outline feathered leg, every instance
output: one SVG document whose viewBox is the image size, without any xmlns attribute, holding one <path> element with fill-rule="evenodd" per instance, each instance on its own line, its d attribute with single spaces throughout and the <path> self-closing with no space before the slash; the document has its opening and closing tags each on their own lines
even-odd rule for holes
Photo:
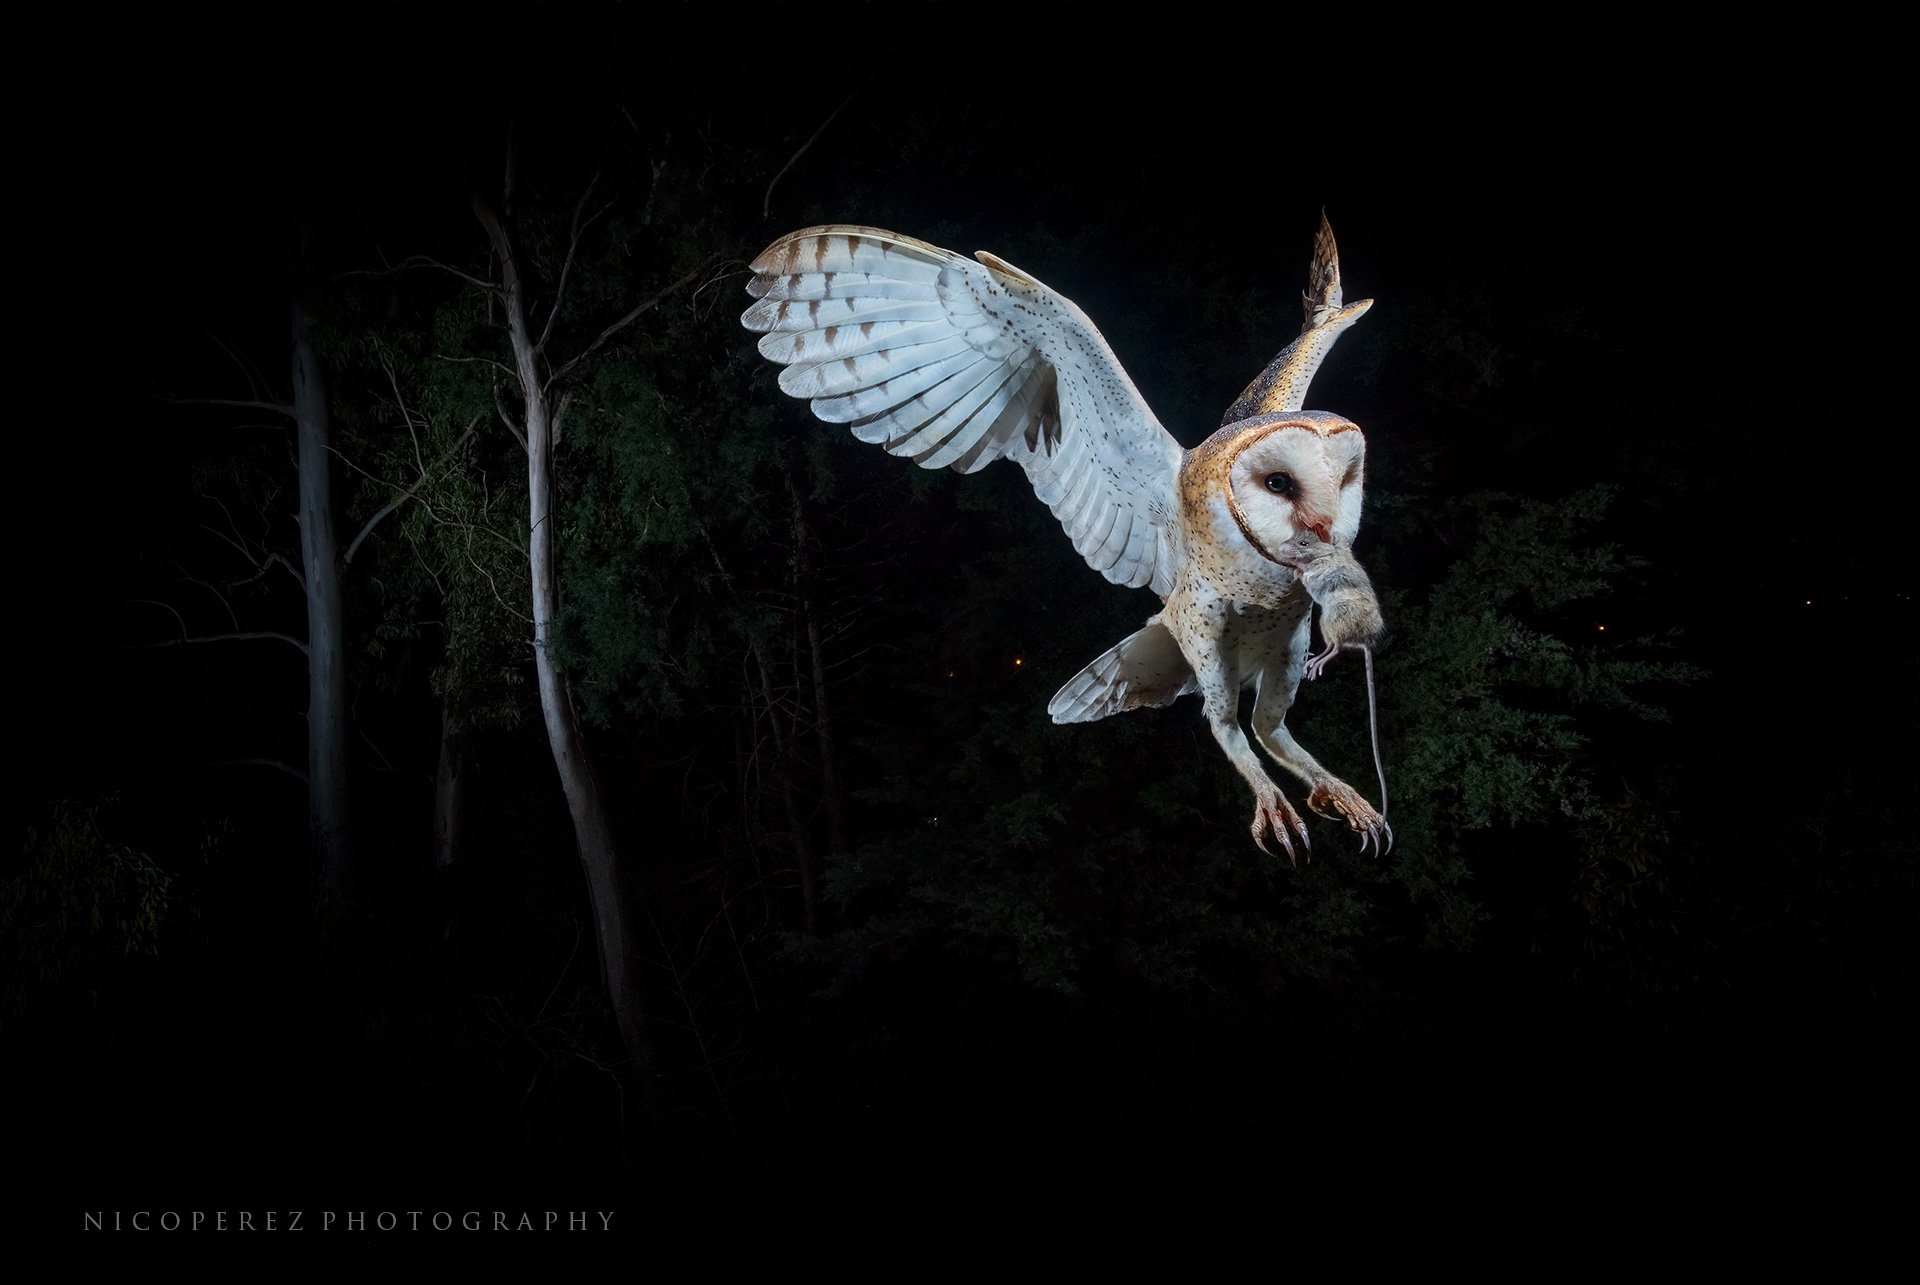
<svg viewBox="0 0 1920 1285">
<path fill-rule="evenodd" d="M 1297 686 L 1297 676 L 1304 668 L 1310 638 L 1307 622 L 1303 619 L 1292 637 L 1288 655 L 1275 658 L 1258 674 L 1256 699 L 1251 721 L 1254 737 L 1275 761 L 1309 785 L 1308 807 L 1323 817 L 1343 819 L 1362 840 L 1363 849 L 1370 840 L 1376 852 L 1381 852 L 1386 831 L 1384 819 L 1361 794 L 1329 772 L 1295 741 L 1283 723 Z"/>
<path fill-rule="evenodd" d="M 1201 656 L 1194 666 L 1198 689 L 1204 700 L 1204 712 L 1216 740 L 1255 794 L 1256 808 L 1251 828 L 1255 843 L 1266 852 L 1265 834 L 1270 828 L 1291 859 L 1297 862 L 1290 831 L 1310 853 L 1311 843 L 1302 819 L 1266 772 L 1238 723 L 1238 676 L 1230 663 L 1216 648 L 1211 656 Z"/>
</svg>

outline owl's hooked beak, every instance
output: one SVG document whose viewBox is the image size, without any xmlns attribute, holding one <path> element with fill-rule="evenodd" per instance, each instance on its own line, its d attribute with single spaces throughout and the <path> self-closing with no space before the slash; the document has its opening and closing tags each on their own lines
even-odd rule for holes
<svg viewBox="0 0 1920 1285">
<path fill-rule="evenodd" d="M 1323 543 L 1332 545 L 1331 520 L 1304 512 L 1296 511 L 1295 522 L 1299 528 L 1312 532 Z"/>
</svg>

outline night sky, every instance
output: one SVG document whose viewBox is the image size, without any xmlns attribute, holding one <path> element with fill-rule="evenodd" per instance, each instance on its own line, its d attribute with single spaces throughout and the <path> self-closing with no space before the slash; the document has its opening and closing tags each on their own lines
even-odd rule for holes
<svg viewBox="0 0 1920 1285">
<path fill-rule="evenodd" d="M 1717 1165 L 1889 1138 L 1911 1020 L 1916 663 L 1910 523 L 1910 170 L 1893 14 L 1873 8 L 1609 11 L 1499 21 L 1369 10 L 1306 22 L 1260 8 L 789 6 L 694 20 L 688 10 L 520 11 L 501 23 L 446 10 L 317 11 L 286 27 L 195 20 L 48 33 L 56 75 L 22 109 L 15 165 L 17 438 L 13 825 L 17 837 L 65 802 L 107 801 L 102 833 L 172 871 L 183 915 L 159 950 L 6 1017 L 5 1067 L 54 1221 L 87 1209 L 561 1200 L 639 1212 L 663 1190 L 718 1183 L 748 1207 L 807 1174 L 965 1169 L 986 1155 L 1046 1164 L 1261 1152 L 1647 1173 L 1678 1155 Z M 1571 906 L 1573 822 L 1494 824 L 1459 847 L 1481 926 L 1471 945 L 1429 949 L 1386 891 L 1371 936 L 1335 967 L 1246 962 L 1226 939 L 1199 947 L 1201 983 L 1167 990 L 1089 945 L 1063 990 L 993 937 L 934 932 L 848 960 L 915 877 L 914 781 L 946 782 L 995 699 L 1028 712 L 1149 599 L 1106 589 L 1029 513 L 1017 477 L 951 479 L 924 496 L 907 469 L 794 410 L 737 326 L 743 256 L 809 222 L 871 222 L 1028 268 L 1089 313 L 1170 431 L 1190 448 L 1297 325 L 1297 297 L 1322 209 L 1339 237 L 1347 297 L 1380 301 L 1330 358 L 1307 404 L 1349 415 L 1367 431 L 1370 505 L 1382 494 L 1377 578 L 1415 605 L 1448 564 L 1408 523 L 1470 492 L 1555 501 L 1600 482 L 1614 497 L 1600 534 L 1625 560 L 1609 594 L 1554 615 L 1554 629 L 1654 636 L 1693 677 L 1656 689 L 1667 722 L 1594 714 L 1580 767 L 1600 795 L 1662 819 L 1667 866 L 1605 921 L 1633 944 L 1654 904 L 1686 946 L 1595 954 Z M 413 254 L 485 267 L 470 194 L 498 191 L 510 128 L 525 172 L 524 217 L 566 206 L 598 165 L 640 203 L 652 157 L 712 207 L 672 204 L 676 255 L 708 238 L 716 282 L 682 322 L 642 322 L 677 405 L 699 407 L 698 370 L 726 371 L 768 441 L 842 471 L 817 537 L 824 584 L 873 583 L 841 597 L 849 843 L 868 879 L 806 939 L 797 901 L 767 899 L 726 1080 L 684 1058 L 651 1108 L 617 1070 L 619 1039 L 596 1000 L 585 893 L 537 712 L 475 750 L 490 883 L 458 883 L 431 862 L 440 642 L 375 633 L 373 598 L 351 591 L 357 935 L 329 955 L 306 930 L 304 787 L 271 767 L 206 765 L 304 754 L 305 671 L 280 643 L 141 650 L 175 628 L 222 629 L 205 478 L 285 430 L 168 398 L 247 397 L 242 364 L 286 383 L 290 266 L 306 223 L 336 336 L 428 315 L 456 286 L 373 274 Z M 725 824 L 692 782 L 736 752 L 701 697 L 648 713 L 644 665 L 593 716 L 623 842 L 664 890 L 723 877 Z M 1190 824 L 1238 861 L 1246 799 L 1185 701 L 1137 752 L 1194 791 Z M 589 997 L 563 1051 L 488 1043 L 482 1009 L 545 989 Z M 979 637 L 1043 671 L 1032 689 L 973 685 L 921 721 L 917 646 L 977 685 L 999 658 Z M 1090 942 L 1145 940 L 1122 894 L 1057 914 Z M 1285 914 L 1294 873 L 1277 867 L 1231 897 L 1236 924 Z M 1144 786 L 1103 803 L 1116 852 L 1159 826 Z M 725 551 L 784 576 L 785 507 Z M 298 595 L 252 598 L 244 628 L 304 632 Z M 611 286 L 603 316 L 665 283 L 666 249 Z M 339 355 L 336 420 L 374 386 Z M 662 949 L 699 916 L 660 891 Z M 1031 628 L 1034 573 L 1063 606 Z M 936 577 L 974 606 L 940 624 Z M 768 180 L 840 109 L 766 197 Z"/>
</svg>

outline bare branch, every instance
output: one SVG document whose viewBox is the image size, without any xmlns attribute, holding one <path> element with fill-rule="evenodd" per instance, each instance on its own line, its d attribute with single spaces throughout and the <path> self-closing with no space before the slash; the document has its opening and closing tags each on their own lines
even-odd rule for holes
<svg viewBox="0 0 1920 1285">
<path fill-rule="evenodd" d="M 288 643 L 297 648 L 306 656 L 311 654 L 307 643 L 292 636 L 275 631 L 247 631 L 206 636 L 186 637 L 157 643 L 127 645 L 119 649 L 154 649 L 220 641 L 274 639 Z"/>
<path fill-rule="evenodd" d="M 287 558 L 276 552 L 270 552 L 266 559 L 266 564 L 277 563 L 284 567 L 300 586 L 304 594 L 307 586 L 304 575 Z"/>
<path fill-rule="evenodd" d="M 228 614 L 233 628 L 238 631 L 240 626 L 235 612 L 226 594 L 210 582 L 186 574 L 184 579 L 205 589 L 216 597 Z"/>
<path fill-rule="evenodd" d="M 245 359 L 235 346 L 203 324 L 192 318 L 186 319 L 203 333 L 232 360 L 247 382 L 250 391 L 259 397 L 264 397 L 268 382 L 249 361 Z"/>
<path fill-rule="evenodd" d="M 511 413 L 502 399 L 499 387 L 497 383 L 493 389 L 498 412 L 503 422 L 524 451 L 529 450 L 528 441 L 523 428 L 517 425 Z"/>
<path fill-rule="evenodd" d="M 849 93 L 814 133 L 794 154 L 769 184 L 763 202 L 763 222 L 770 218 L 771 198 L 775 187 L 819 138 L 864 86 L 863 84 Z"/>
<path fill-rule="evenodd" d="M 228 406 L 271 411 L 293 419 L 295 412 L 291 405 L 248 399 L 191 398 L 160 397 L 157 399 L 167 404 Z"/>
<path fill-rule="evenodd" d="M 156 606 L 169 611 L 175 618 L 179 625 L 182 636 L 186 636 L 188 631 L 183 618 L 178 611 L 171 604 L 155 600 L 113 597 L 106 597 L 105 600 Z"/>
<path fill-rule="evenodd" d="M 381 760 L 382 770 L 393 775 L 405 775 L 398 769 L 394 768 L 389 758 L 363 729 L 359 733 L 365 742 Z"/>
<path fill-rule="evenodd" d="M 229 591 L 245 585 L 254 583 L 268 575 L 272 569 L 271 561 L 260 563 L 253 574 L 228 583 L 227 587 Z M 186 574 L 176 561 L 175 565 L 189 581 L 195 579 L 191 576 Z M 233 624 L 238 628 L 237 619 Z"/>
<path fill-rule="evenodd" d="M 513 369 L 494 359 L 481 357 L 460 357 L 435 354 L 436 359 L 457 364 L 486 364 L 494 367 L 511 378 L 517 378 L 517 374 Z"/>
<path fill-rule="evenodd" d="M 350 565 L 359 547 L 383 519 L 393 512 L 411 497 L 412 493 L 408 492 L 398 496 L 380 509 L 369 518 L 349 545 L 341 560 L 344 565 Z"/>
<path fill-rule="evenodd" d="M 491 573 L 468 552 L 467 556 L 470 563 L 487 581 L 492 594 L 501 607 L 511 615 L 528 624 L 534 624 L 533 618 L 513 608 L 500 594 L 496 583 Z"/>
<path fill-rule="evenodd" d="M 609 326 L 585 349 L 558 369 L 545 383 L 544 388 L 551 388 L 617 333 L 664 300 L 701 275 L 712 261 L 711 257 L 689 273 Z"/>
<path fill-rule="evenodd" d="M 410 256 L 388 272 L 395 272 L 424 267 L 441 270 L 497 295 L 501 287 L 497 283 L 477 277 L 427 256 Z M 386 275 L 384 273 L 368 275 Z"/>
<path fill-rule="evenodd" d="M 664 156 L 658 160 L 653 160 L 650 151 L 646 158 L 652 173 L 646 201 L 639 220 L 643 226 L 650 226 L 663 175 L 668 165 L 668 158 Z M 624 103 L 620 105 L 621 113 L 629 125 L 638 141 L 645 147 L 648 140 Z M 665 134 L 661 145 L 664 150 L 670 151 L 672 139 L 670 131 Z"/>
<path fill-rule="evenodd" d="M 408 428 L 414 451 L 417 466 L 424 481 L 427 471 L 420 451 L 418 434 L 397 383 L 397 377 L 390 362 L 383 360 L 382 365 L 388 376 L 395 398 L 396 403 Z"/>
<path fill-rule="evenodd" d="M 420 458 L 418 436 L 414 435 L 416 457 L 420 470 L 420 478 L 412 488 L 404 490 L 369 518 L 352 541 L 342 559 L 343 564 L 350 564 L 359 546 L 384 518 L 410 499 L 418 498 L 419 492 L 431 479 L 430 469 Z M 436 461 L 436 465 L 456 455 L 474 433 L 478 420 L 477 416 L 463 434 Z M 393 486 L 354 462 L 336 448 L 329 448 L 349 467 L 382 486 Z M 410 416 L 408 421 L 409 431 L 414 433 Z"/>
<path fill-rule="evenodd" d="M 204 761 L 193 765 L 199 767 L 257 765 L 274 768 L 294 777 L 304 784 L 310 784 L 308 774 L 283 761 L 266 758 L 254 757 L 223 760 Z"/>
<path fill-rule="evenodd" d="M 547 342 L 551 336 L 563 303 L 566 288 L 581 236 L 589 225 L 612 207 L 610 203 L 583 226 L 581 216 L 600 178 L 600 173 L 596 172 L 587 185 L 576 205 L 571 221 L 569 245 L 556 288 L 556 292 L 546 325 L 534 347 L 536 356 L 544 352 Z"/>
<path fill-rule="evenodd" d="M 729 260 L 717 266 L 723 269 L 739 263 L 742 270 L 733 272 L 718 272 L 704 281 L 697 287 L 689 301 L 690 305 L 696 316 L 703 320 L 711 313 L 700 313 L 701 297 L 714 287 L 739 276 L 752 275 L 751 266 L 740 260 Z"/>
<path fill-rule="evenodd" d="M 249 564 L 257 569 L 264 569 L 268 564 L 267 560 L 255 556 L 237 532 L 237 525 L 232 537 L 202 522 L 200 528 L 233 547 Z M 231 514 L 227 515 L 231 525 Z M 220 503 L 216 498 L 215 502 Z"/>
</svg>

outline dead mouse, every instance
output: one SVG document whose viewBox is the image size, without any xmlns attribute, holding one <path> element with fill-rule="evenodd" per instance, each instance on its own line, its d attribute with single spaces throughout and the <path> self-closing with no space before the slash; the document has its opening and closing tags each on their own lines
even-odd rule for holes
<svg viewBox="0 0 1920 1285">
<path fill-rule="evenodd" d="M 1311 599 L 1320 606 L 1320 629 L 1326 649 L 1306 662 L 1305 675 L 1314 680 L 1341 650 L 1352 647 L 1363 652 L 1366 665 L 1370 731 L 1381 796 L 1380 810 L 1383 823 L 1388 809 L 1384 770 L 1379 753 L 1372 647 L 1384 633 L 1384 623 L 1370 579 L 1348 548 L 1322 541 L 1311 532 L 1301 531 L 1273 551 L 1277 561 L 1297 571 Z"/>
</svg>

